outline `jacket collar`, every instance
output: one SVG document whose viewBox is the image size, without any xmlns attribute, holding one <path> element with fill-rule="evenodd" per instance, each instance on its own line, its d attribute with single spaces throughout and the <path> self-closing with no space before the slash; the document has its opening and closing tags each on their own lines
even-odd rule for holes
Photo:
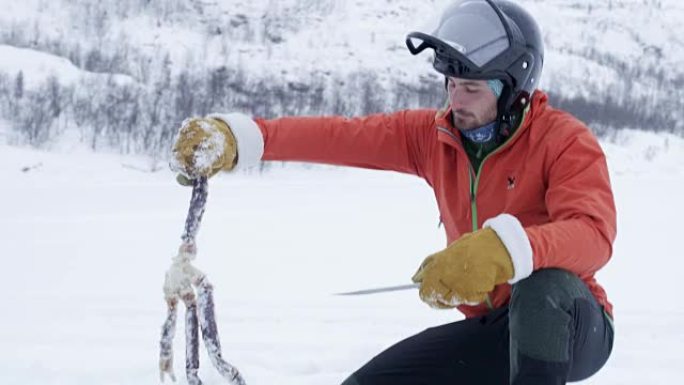
<svg viewBox="0 0 684 385">
<path fill-rule="evenodd" d="M 449 105 L 444 109 L 439 111 L 435 118 L 436 127 L 438 131 L 438 140 L 453 147 L 463 150 L 461 134 L 458 129 L 454 127 L 450 118 L 452 110 Z M 548 95 L 542 91 L 538 90 L 534 92 L 528 111 L 524 118 L 521 126 L 513 133 L 513 137 L 508 139 L 506 144 L 514 142 L 517 138 L 521 136 L 522 132 L 526 131 L 530 126 L 547 106 L 548 102 Z"/>
</svg>

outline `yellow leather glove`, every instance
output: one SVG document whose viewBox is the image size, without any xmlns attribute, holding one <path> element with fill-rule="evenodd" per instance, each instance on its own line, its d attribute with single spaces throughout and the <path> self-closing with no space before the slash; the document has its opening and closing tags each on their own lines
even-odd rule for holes
<svg viewBox="0 0 684 385">
<path fill-rule="evenodd" d="M 237 161 L 237 143 L 234 135 L 229 126 L 223 121 L 212 118 L 191 118 L 184 121 L 176 137 L 173 147 L 173 157 L 171 168 L 179 172 L 177 179 L 180 184 L 190 185 L 192 179 L 202 176 L 210 177 L 222 170 L 228 171 L 234 168 Z"/>
<path fill-rule="evenodd" d="M 426 258 L 412 279 L 416 283 L 420 283 L 420 298 L 429 305 L 436 308 L 452 308 L 462 304 L 477 304 L 485 301 L 488 293 L 492 291 L 495 286 L 506 282 L 514 277 L 514 267 L 508 251 L 493 229 L 485 228 L 474 232 L 466 234 L 451 244 L 445 249 Z"/>
</svg>

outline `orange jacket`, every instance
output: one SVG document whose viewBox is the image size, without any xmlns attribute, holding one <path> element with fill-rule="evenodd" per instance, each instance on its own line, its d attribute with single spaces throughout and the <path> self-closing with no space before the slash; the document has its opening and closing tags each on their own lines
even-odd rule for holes
<svg viewBox="0 0 684 385">
<path fill-rule="evenodd" d="M 487 157 L 478 170 L 473 170 L 458 133 L 446 117 L 450 111 L 437 115 L 437 110 L 410 110 L 351 119 L 340 117 L 291 117 L 272 120 L 256 120 L 263 137 L 263 160 L 303 161 L 397 171 L 416 175 L 424 179 L 433 188 L 449 244 L 465 233 L 482 227 L 484 221 L 503 213 L 511 214 L 520 222 L 531 247 L 531 269 L 562 268 L 575 273 L 586 283 L 600 304 L 612 315 L 612 307 L 594 275 L 610 258 L 616 231 L 616 214 L 605 157 L 596 139 L 587 127 L 570 115 L 547 105 L 547 96 L 538 90 L 533 97 L 531 108 L 521 126 L 506 143 Z M 490 297 L 490 304 L 458 307 L 468 317 L 480 315 L 507 303 L 510 297 L 510 284 L 496 286 Z"/>
</svg>

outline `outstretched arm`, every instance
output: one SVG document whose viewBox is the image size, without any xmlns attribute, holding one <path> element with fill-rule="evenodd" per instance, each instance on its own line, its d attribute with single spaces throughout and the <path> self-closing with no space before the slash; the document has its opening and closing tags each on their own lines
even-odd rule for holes
<svg viewBox="0 0 684 385">
<path fill-rule="evenodd" d="M 434 126 L 435 110 L 407 110 L 389 114 L 379 114 L 355 118 L 346 118 L 337 116 L 323 117 L 288 117 L 271 120 L 259 119 L 253 120 L 244 114 L 217 114 L 211 116 L 227 123 L 235 135 L 238 145 L 238 166 L 252 165 L 262 160 L 299 161 L 398 171 L 423 176 L 423 167 L 431 153 L 430 140 L 434 140 L 436 133 Z"/>
</svg>

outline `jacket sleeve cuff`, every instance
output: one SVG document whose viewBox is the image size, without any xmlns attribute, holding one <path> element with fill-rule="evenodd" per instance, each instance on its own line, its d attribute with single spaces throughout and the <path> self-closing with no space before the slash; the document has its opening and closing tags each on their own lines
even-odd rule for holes
<svg viewBox="0 0 684 385">
<path fill-rule="evenodd" d="M 209 117 L 221 120 L 229 126 L 237 142 L 237 149 L 238 159 L 235 170 L 243 170 L 258 165 L 260 162 L 264 152 L 264 139 L 259 127 L 253 119 L 247 115 L 240 113 L 231 113 L 227 114 L 210 114 Z"/>
<path fill-rule="evenodd" d="M 483 227 L 488 227 L 494 230 L 506 248 L 511 258 L 514 269 L 514 277 L 507 282 L 513 284 L 531 275 L 533 271 L 533 254 L 531 245 L 523 226 L 515 216 L 508 214 L 501 214 L 484 222 Z"/>
</svg>

